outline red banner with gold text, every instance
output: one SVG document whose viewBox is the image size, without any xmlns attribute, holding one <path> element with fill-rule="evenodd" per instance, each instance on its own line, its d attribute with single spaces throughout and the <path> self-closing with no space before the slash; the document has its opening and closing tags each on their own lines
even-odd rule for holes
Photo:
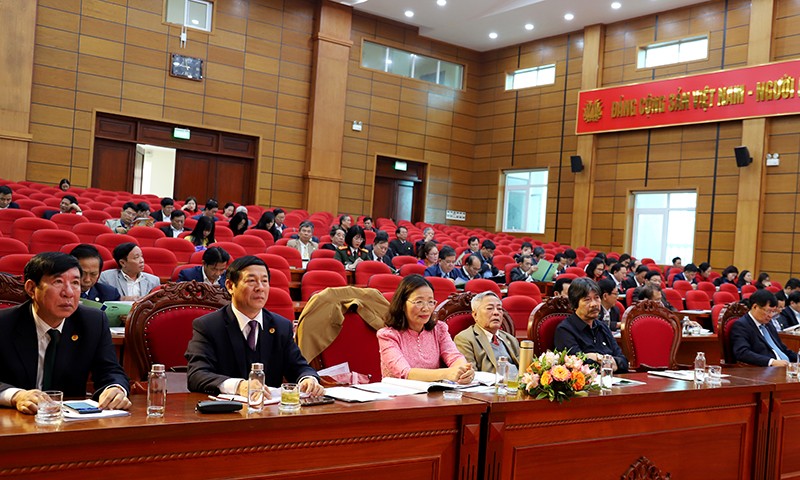
<svg viewBox="0 0 800 480">
<path fill-rule="evenodd" d="M 576 134 L 585 134 L 661 127 L 800 113 L 800 99 L 797 88 L 800 71 L 800 60 L 796 60 L 695 75 L 623 86 L 584 91 L 579 93 Z"/>
</svg>

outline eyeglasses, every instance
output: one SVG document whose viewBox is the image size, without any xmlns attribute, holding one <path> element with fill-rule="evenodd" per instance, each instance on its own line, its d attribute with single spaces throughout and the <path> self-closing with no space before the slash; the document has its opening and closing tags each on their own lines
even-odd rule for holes
<svg viewBox="0 0 800 480">
<path fill-rule="evenodd" d="M 419 309 L 426 307 L 433 309 L 437 306 L 437 304 L 436 300 L 432 300 L 426 301 L 422 300 L 410 301 L 406 301 L 411 304 L 415 307 Z"/>
</svg>

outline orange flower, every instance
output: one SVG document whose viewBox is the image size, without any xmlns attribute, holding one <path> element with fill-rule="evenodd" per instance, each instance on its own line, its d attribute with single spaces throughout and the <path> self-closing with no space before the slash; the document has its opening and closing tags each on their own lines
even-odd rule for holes
<svg viewBox="0 0 800 480">
<path fill-rule="evenodd" d="M 551 374 L 554 380 L 559 381 L 566 381 L 570 379 L 570 374 L 569 370 L 563 365 L 555 365 L 550 371 Z"/>
<path fill-rule="evenodd" d="M 542 375 L 540 379 L 540 384 L 543 386 L 547 386 L 551 384 L 552 379 L 551 375 L 549 371 L 545 371 Z"/>
<path fill-rule="evenodd" d="M 582 372 L 576 370 L 572 372 L 572 379 L 574 382 L 573 386 L 576 391 L 579 391 L 583 389 L 586 383 L 586 379 Z"/>
</svg>

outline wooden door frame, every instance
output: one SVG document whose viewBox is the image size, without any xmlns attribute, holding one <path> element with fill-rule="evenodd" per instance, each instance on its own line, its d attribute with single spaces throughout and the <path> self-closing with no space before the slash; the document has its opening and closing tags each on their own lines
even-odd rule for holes
<svg viewBox="0 0 800 480">
<path fill-rule="evenodd" d="M 413 162 L 423 165 L 424 173 L 421 184 L 421 200 L 420 198 L 421 218 L 417 221 L 426 221 L 428 189 L 430 172 L 430 162 L 425 160 L 393 154 L 377 152 L 373 155 L 371 164 L 373 173 L 372 180 L 372 193 L 370 201 L 370 212 L 374 210 L 375 187 L 375 177 L 377 177 L 377 163 L 378 157 L 385 157 L 392 158 L 397 160 Z"/>
</svg>

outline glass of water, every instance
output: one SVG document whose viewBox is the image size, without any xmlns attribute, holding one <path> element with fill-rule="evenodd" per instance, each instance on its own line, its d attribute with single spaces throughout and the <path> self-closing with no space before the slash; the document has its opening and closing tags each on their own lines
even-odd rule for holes
<svg viewBox="0 0 800 480">
<path fill-rule="evenodd" d="M 35 417 L 35 423 L 43 425 L 50 425 L 60 423 L 63 417 L 62 409 L 63 399 L 63 392 L 59 391 L 45 391 L 43 397 L 38 403 L 38 408 Z"/>
</svg>

